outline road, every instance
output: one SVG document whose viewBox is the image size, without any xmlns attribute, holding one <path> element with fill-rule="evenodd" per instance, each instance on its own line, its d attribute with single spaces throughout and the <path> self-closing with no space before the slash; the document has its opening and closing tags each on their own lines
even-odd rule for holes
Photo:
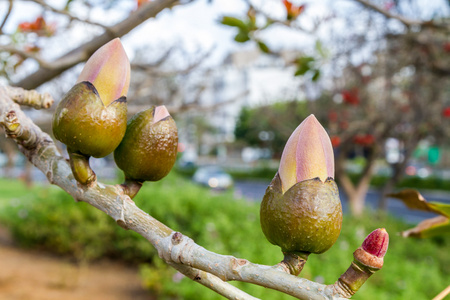
<svg viewBox="0 0 450 300">
<path fill-rule="evenodd" d="M 425 219 L 436 216 L 436 214 L 432 213 L 408 209 L 401 201 L 391 198 L 388 202 L 388 210 L 392 215 L 403 218 L 406 222 L 415 224 Z M 236 196 L 245 198 L 254 201 L 261 201 L 264 195 L 266 189 L 270 181 L 235 181 L 235 192 Z M 450 192 L 432 191 L 422 191 L 422 195 L 429 201 L 433 201 L 444 202 L 450 204 Z M 366 198 L 367 206 L 372 209 L 377 209 L 378 201 L 380 195 L 379 191 L 375 190 L 370 190 L 368 193 Z M 344 212 L 348 211 L 348 202 L 343 192 L 340 192 L 340 196 Z"/>
</svg>

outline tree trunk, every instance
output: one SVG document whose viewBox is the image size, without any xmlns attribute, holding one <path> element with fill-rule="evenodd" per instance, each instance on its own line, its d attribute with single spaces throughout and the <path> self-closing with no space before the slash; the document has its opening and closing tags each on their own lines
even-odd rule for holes
<svg viewBox="0 0 450 300">
<path fill-rule="evenodd" d="M 388 180 L 383 187 L 381 193 L 379 200 L 378 209 L 385 211 L 387 208 L 388 198 L 386 195 L 393 192 L 393 190 L 398 182 L 403 178 L 405 170 L 411 157 L 413 152 L 417 146 L 420 139 L 419 137 L 410 140 L 406 147 L 405 155 L 403 161 L 397 164 L 392 166 L 393 172 L 392 176 Z"/>
<path fill-rule="evenodd" d="M 372 148 L 370 153 L 366 160 L 366 164 L 357 183 L 353 184 L 349 176 L 346 174 L 344 166 L 345 164 L 345 159 L 343 155 L 337 157 L 336 166 L 336 174 L 340 184 L 346 196 L 347 196 L 350 212 L 352 216 L 361 216 L 364 211 L 365 201 L 366 196 L 368 191 L 373 174 L 375 165 L 375 160 L 378 154 L 378 149 L 376 146 Z"/>
</svg>

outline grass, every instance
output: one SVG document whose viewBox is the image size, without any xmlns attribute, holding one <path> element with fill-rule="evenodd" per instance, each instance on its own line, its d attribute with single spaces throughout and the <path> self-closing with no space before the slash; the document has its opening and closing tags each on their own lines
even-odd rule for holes
<svg viewBox="0 0 450 300">
<path fill-rule="evenodd" d="M 24 199 L 28 197 L 32 197 L 37 193 L 41 192 L 45 188 L 35 185 L 31 188 L 27 188 L 25 184 L 21 181 L 16 179 L 8 179 L 0 178 L 0 210 L 6 205 L 10 204 L 20 199 Z"/>
<path fill-rule="evenodd" d="M 28 247 L 38 247 L 64 255 L 70 255 L 80 259 L 98 259 L 104 257 L 118 258 L 139 264 L 144 285 L 161 299 L 223 299 L 211 291 L 184 278 L 160 261 L 156 252 L 149 243 L 135 233 L 121 229 L 110 217 L 83 203 L 75 203 L 66 193 L 54 188 L 34 188 L 28 192 L 19 182 L 0 180 L 0 222 L 8 226 L 19 243 Z M 412 226 L 390 216 L 368 214 L 359 219 L 345 215 L 341 236 L 330 250 L 320 255 L 311 255 L 300 277 L 329 284 L 333 283 L 351 264 L 353 251 L 360 245 L 367 234 L 379 227 L 385 227 L 390 235 L 390 246 L 385 258 L 385 267 L 370 278 L 353 299 L 431 299 L 447 286 L 450 275 L 450 236 L 423 240 L 402 238 L 398 233 Z M 135 200 L 137 205 L 175 230 L 181 231 L 209 250 L 248 259 L 253 262 L 269 265 L 277 264 L 282 258 L 279 248 L 270 244 L 262 234 L 259 223 L 259 204 L 234 198 L 232 192 L 216 193 L 197 186 L 179 176 L 173 174 L 158 183 L 146 183 Z M 238 282 L 233 284 L 262 299 L 293 299 L 289 296 L 260 287 Z"/>
</svg>

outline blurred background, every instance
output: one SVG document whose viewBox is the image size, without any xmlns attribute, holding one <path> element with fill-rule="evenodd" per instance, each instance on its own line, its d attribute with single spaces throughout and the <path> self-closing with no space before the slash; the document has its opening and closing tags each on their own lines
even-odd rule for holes
<svg viewBox="0 0 450 300">
<path fill-rule="evenodd" d="M 287 139 L 305 117 L 313 113 L 329 133 L 335 152 L 336 176 L 345 213 L 342 233 L 334 247 L 324 254 L 310 258 L 301 276 L 330 285 L 345 271 L 352 259 L 352 253 L 373 229 L 384 226 L 390 234 L 391 241 L 384 268 L 370 279 L 353 298 L 358 299 L 431 299 L 450 284 L 450 238 L 444 234 L 428 239 L 403 238 L 399 233 L 436 214 L 409 209 L 401 202 L 385 195 L 405 188 L 419 189 L 426 200 L 450 203 L 450 4 L 444 0 L 342 0 L 337 1 L 237 0 L 182 1 L 166 0 L 58 0 L 0 1 L 0 83 L 50 93 L 57 103 L 47 110 L 24 109 L 34 122 L 50 134 L 52 114 L 59 100 L 74 84 L 86 60 L 97 48 L 116 36 L 120 36 L 132 65 L 131 84 L 127 98 L 130 116 L 153 105 L 165 105 L 177 123 L 179 134 L 179 155 L 176 166 L 168 177 L 157 183 L 147 183 L 135 199 L 137 205 L 175 230 L 183 232 L 211 251 L 245 258 L 257 263 L 276 264 L 282 259 L 280 250 L 265 240 L 259 225 L 259 204 L 268 185 L 278 169 L 280 157 Z M 49 185 L 44 175 L 27 161 L 14 143 L 1 134 L 0 143 L 0 299 L 214 299 L 218 296 L 164 265 L 151 245 L 138 235 L 124 230 L 106 216 L 83 203 L 75 203 L 65 192 Z M 111 157 L 90 160 L 101 182 L 119 183 L 123 176 Z M 262 299 L 286 299 L 290 297 L 262 288 L 236 283 L 242 289 Z M 64 145 L 59 143 L 63 155 L 67 156 Z"/>
</svg>

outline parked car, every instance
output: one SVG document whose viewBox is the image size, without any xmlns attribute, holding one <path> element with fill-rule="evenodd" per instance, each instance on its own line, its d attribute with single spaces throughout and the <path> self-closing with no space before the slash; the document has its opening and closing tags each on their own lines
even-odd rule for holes
<svg viewBox="0 0 450 300">
<path fill-rule="evenodd" d="M 422 178 L 426 178 L 432 175 L 432 168 L 427 165 L 423 163 L 413 162 L 412 161 L 405 169 L 405 174 L 408 176 L 414 176 Z"/>
<path fill-rule="evenodd" d="M 204 166 L 206 167 L 201 167 L 197 169 L 193 176 L 194 182 L 207 186 L 213 189 L 227 189 L 233 186 L 233 181 L 232 177 L 221 168 L 217 166 Z"/>
</svg>

